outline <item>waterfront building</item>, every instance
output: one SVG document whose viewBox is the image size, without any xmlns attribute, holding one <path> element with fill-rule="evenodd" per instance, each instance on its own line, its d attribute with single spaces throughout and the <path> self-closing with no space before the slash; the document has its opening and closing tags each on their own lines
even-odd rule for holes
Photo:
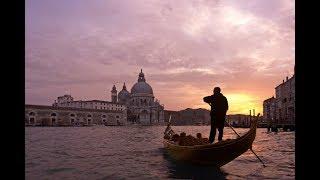
<svg viewBox="0 0 320 180">
<path fill-rule="evenodd" d="M 254 117 L 249 115 L 241 114 L 230 114 L 229 116 L 228 114 L 226 118 L 229 124 L 234 127 L 250 127 L 251 121 L 252 118 L 256 118 Z M 228 126 L 227 124 L 226 126 Z"/>
<path fill-rule="evenodd" d="M 25 125 L 34 126 L 76 126 L 93 125 L 97 124 L 98 125 L 125 125 L 127 121 L 126 115 L 120 110 L 111 110 L 91 109 L 68 107 L 45 106 L 43 105 L 30 105 L 26 104 L 25 107 Z"/>
<path fill-rule="evenodd" d="M 295 124 L 295 75 L 294 75 L 289 79 L 290 78 L 286 77 L 286 81 L 283 80 L 283 83 L 279 85 L 275 88 L 276 92 L 276 108 L 275 112 L 276 116 L 276 123 L 283 124 Z"/>
<path fill-rule="evenodd" d="M 84 101 L 82 100 L 74 101 L 72 96 L 70 95 L 59 96 L 55 101 L 52 106 L 55 107 L 69 107 L 73 108 L 90 109 L 110 110 L 115 110 L 124 111 L 126 110 L 126 106 L 124 104 L 115 102 L 113 100 L 112 102 L 100 100 L 94 100 Z"/>
<path fill-rule="evenodd" d="M 286 79 L 282 83 L 275 87 L 275 98 L 270 98 L 264 101 L 263 105 L 264 113 L 264 118 L 269 121 L 269 124 L 280 125 L 295 125 L 295 74 L 290 78 L 286 77 Z"/>
<path fill-rule="evenodd" d="M 211 121 L 210 110 L 205 109 L 201 108 L 195 109 L 188 108 L 183 110 L 177 111 L 173 111 L 165 110 L 165 122 L 169 122 L 168 121 L 171 114 L 171 124 L 174 125 L 210 125 Z M 227 116 L 226 114 L 226 119 L 230 125 L 234 126 L 235 127 L 249 127 L 250 125 L 250 119 L 252 119 L 256 117 L 257 116 L 253 116 L 242 114 L 228 114 Z M 262 121 L 261 116 L 259 119 L 259 123 Z M 226 123 L 225 126 L 229 126 Z"/>
<path fill-rule="evenodd" d="M 266 122 L 269 126 L 272 123 L 274 123 L 276 118 L 275 116 L 276 106 L 276 100 L 273 95 L 273 97 L 267 99 L 263 101 L 263 118 L 264 122 Z"/>
</svg>

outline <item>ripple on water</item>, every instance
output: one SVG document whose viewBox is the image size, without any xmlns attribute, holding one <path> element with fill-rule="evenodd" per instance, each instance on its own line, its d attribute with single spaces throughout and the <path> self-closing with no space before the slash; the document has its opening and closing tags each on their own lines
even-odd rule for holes
<svg viewBox="0 0 320 180">
<path fill-rule="evenodd" d="M 162 143 L 163 131 L 165 127 L 158 126 L 146 127 L 105 127 L 73 128 L 38 128 L 26 127 L 26 179 L 162 179 L 185 178 L 191 179 L 194 177 L 204 176 L 219 179 L 294 179 L 294 170 L 295 166 L 294 155 L 294 133 L 286 132 L 283 135 L 271 133 L 267 134 L 264 129 L 258 129 L 256 138 L 253 145 L 253 149 L 263 160 L 268 167 L 262 168 L 260 163 L 253 154 L 249 151 L 221 168 L 220 170 L 189 168 L 171 161 L 164 148 Z M 184 132 L 195 135 L 198 132 L 202 132 L 204 137 L 208 136 L 210 127 L 206 126 L 182 126 L 173 128 L 178 132 Z M 226 128 L 224 138 L 234 137 L 234 134 L 230 128 Z M 245 132 L 249 129 L 235 129 L 241 133 Z"/>
<path fill-rule="evenodd" d="M 54 174 L 55 173 L 69 171 L 76 170 L 73 168 L 52 168 L 45 171 L 50 175 Z"/>
</svg>

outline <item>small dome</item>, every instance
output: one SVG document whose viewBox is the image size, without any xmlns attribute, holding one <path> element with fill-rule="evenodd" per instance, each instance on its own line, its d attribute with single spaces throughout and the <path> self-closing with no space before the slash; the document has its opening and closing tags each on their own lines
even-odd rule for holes
<svg viewBox="0 0 320 180">
<path fill-rule="evenodd" d="M 123 88 L 118 94 L 118 98 L 119 102 L 125 102 L 130 98 L 130 94 L 127 90 L 124 82 Z"/>
</svg>

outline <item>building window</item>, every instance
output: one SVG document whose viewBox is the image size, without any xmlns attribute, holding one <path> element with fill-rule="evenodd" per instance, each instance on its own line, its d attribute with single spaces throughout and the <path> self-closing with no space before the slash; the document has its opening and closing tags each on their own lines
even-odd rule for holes
<svg viewBox="0 0 320 180">
<path fill-rule="evenodd" d="M 117 118 L 119 118 L 118 114 L 116 117 Z"/>
<path fill-rule="evenodd" d="M 35 120 L 32 116 L 29 120 L 30 125 L 31 124 L 34 124 L 35 122 Z"/>
<path fill-rule="evenodd" d="M 92 115 L 90 114 L 88 114 L 87 117 L 92 117 Z"/>
</svg>

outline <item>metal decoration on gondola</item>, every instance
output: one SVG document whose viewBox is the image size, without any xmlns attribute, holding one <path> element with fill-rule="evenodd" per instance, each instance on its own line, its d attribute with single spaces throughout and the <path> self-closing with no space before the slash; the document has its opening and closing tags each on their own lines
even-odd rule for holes
<svg viewBox="0 0 320 180">
<path fill-rule="evenodd" d="M 175 133 L 171 128 L 171 115 L 170 115 L 167 127 L 164 132 L 164 135 L 165 139 L 171 139 L 172 137 Z"/>
</svg>

